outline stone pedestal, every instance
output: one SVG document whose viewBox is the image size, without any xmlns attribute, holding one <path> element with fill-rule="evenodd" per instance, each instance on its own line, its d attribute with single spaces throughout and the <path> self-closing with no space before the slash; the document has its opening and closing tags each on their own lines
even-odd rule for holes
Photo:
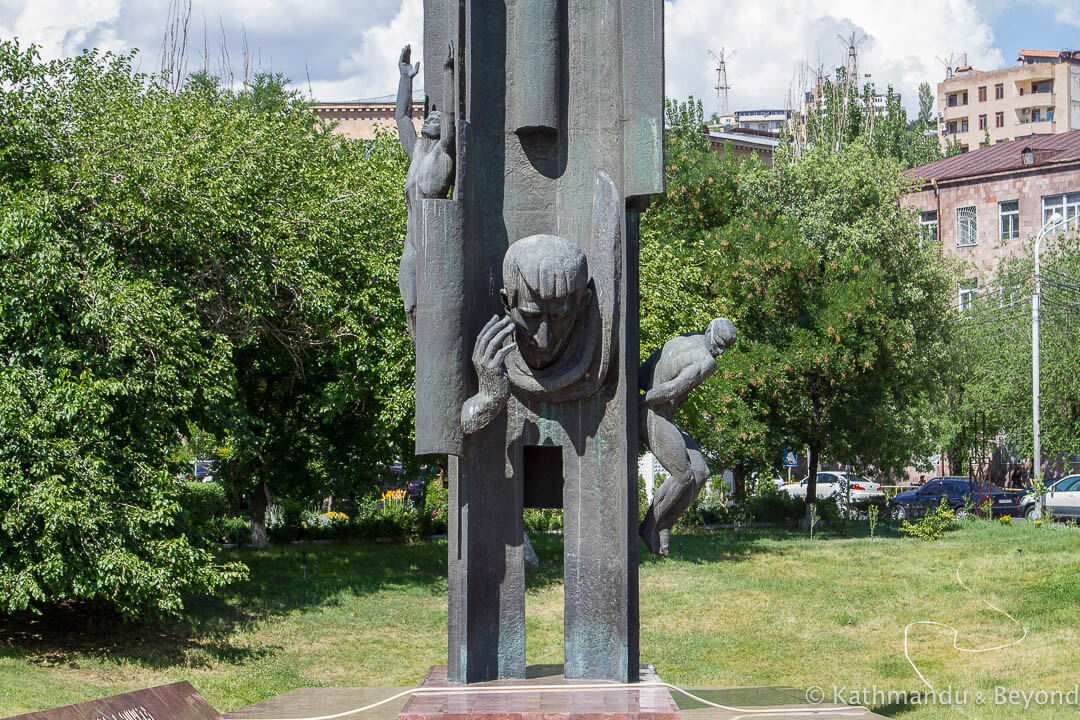
<svg viewBox="0 0 1080 720">
<path fill-rule="evenodd" d="M 412 695 L 399 713 L 398 720 L 681 720 L 681 714 L 667 687 L 636 689 L 618 687 L 600 690 L 589 689 L 573 690 L 574 685 L 592 685 L 594 681 L 566 678 L 561 674 L 542 674 L 544 670 L 531 665 L 526 678 L 475 683 L 465 687 L 448 682 L 446 666 L 433 666 L 419 685 L 425 689 L 447 688 L 458 692 L 453 694 Z M 660 678 L 651 667 L 643 666 L 640 670 L 641 682 L 657 682 Z M 559 686 L 557 690 L 512 690 L 518 686 Z M 465 689 L 504 688 L 507 692 L 459 692 Z M 549 668 L 557 672 L 561 667 Z"/>
</svg>

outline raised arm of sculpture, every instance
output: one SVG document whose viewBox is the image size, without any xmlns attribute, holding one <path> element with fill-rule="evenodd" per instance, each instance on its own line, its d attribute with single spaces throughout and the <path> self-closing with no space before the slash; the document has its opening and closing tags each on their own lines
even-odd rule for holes
<svg viewBox="0 0 1080 720">
<path fill-rule="evenodd" d="M 503 410 L 510 395 L 510 385 L 505 362 L 507 356 L 515 347 L 512 338 L 515 329 L 511 318 L 494 315 L 479 333 L 474 349 L 472 360 L 478 376 L 478 392 L 467 400 L 462 407 L 461 416 L 462 431 L 466 434 L 473 434 L 487 425 Z"/>
<path fill-rule="evenodd" d="M 399 69 L 400 77 L 396 105 L 395 116 L 400 144 L 411 159 L 417 141 L 416 132 L 412 117 L 413 78 L 418 74 L 420 66 L 418 61 L 415 66 L 411 64 L 411 46 L 407 45 L 402 49 L 399 61 Z"/>
<path fill-rule="evenodd" d="M 442 107 L 442 113 L 439 144 L 450 156 L 454 158 L 456 99 L 454 69 L 454 47 L 452 41 L 448 46 L 448 54 L 444 64 L 444 99 Z"/>
</svg>

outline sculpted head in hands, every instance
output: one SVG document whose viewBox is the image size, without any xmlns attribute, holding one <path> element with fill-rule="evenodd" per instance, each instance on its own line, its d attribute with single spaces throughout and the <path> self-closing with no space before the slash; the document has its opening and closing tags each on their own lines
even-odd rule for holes
<svg viewBox="0 0 1080 720">
<path fill-rule="evenodd" d="M 533 235 L 511 244 L 504 257 L 502 298 L 505 310 L 514 323 L 517 348 L 526 364 L 536 370 L 544 369 L 557 361 L 568 346 L 579 317 L 591 298 L 586 257 L 579 247 L 566 239 L 552 235 Z"/>
</svg>

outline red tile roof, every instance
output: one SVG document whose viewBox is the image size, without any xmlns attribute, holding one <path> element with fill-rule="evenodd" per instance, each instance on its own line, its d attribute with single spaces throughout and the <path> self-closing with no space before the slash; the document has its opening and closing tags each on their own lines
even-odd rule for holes
<svg viewBox="0 0 1080 720">
<path fill-rule="evenodd" d="M 1056 58 L 1060 56 L 1060 51 L 1052 50 L 1040 50 L 1024 49 L 1020 51 L 1018 59 L 1022 59 L 1024 56 L 1048 58 Z"/>
<path fill-rule="evenodd" d="M 1031 136 L 1004 143 L 999 143 L 916 167 L 905 171 L 906 176 L 928 180 L 949 180 L 1020 169 L 1024 169 L 1021 152 L 1026 148 L 1034 150 L 1035 160 L 1031 168 L 1070 161 L 1080 161 L 1080 130 L 1057 134 Z"/>
</svg>

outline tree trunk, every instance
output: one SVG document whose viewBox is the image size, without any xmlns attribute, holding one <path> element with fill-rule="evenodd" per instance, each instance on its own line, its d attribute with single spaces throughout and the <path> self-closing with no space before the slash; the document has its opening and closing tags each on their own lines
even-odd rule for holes
<svg viewBox="0 0 1080 720">
<path fill-rule="evenodd" d="M 746 501 L 746 471 L 745 466 L 738 464 L 733 467 L 734 492 L 735 502 L 740 504 Z"/>
<path fill-rule="evenodd" d="M 268 498 L 268 490 L 264 480 L 256 486 L 251 495 L 251 545 L 257 549 L 263 549 L 267 547 L 266 523 L 266 514 Z"/>
<path fill-rule="evenodd" d="M 806 519 L 808 526 L 811 521 L 811 507 L 816 505 L 816 476 L 818 472 L 819 457 L 819 448 L 817 442 L 812 441 L 809 446 L 808 457 L 808 477 L 806 495 Z"/>
</svg>

